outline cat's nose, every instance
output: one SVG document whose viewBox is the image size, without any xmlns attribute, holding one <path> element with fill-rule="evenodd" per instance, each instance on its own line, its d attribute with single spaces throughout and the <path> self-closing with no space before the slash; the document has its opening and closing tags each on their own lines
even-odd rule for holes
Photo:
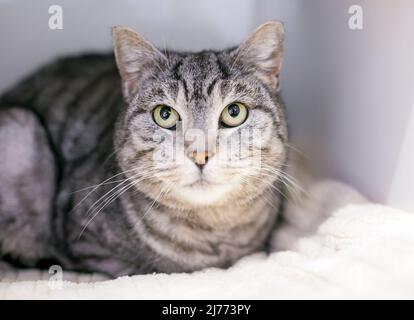
<svg viewBox="0 0 414 320">
<path fill-rule="evenodd" d="M 199 168 L 201 170 L 203 169 L 208 160 L 209 156 L 209 155 L 208 151 L 199 152 L 194 150 L 195 151 L 190 152 L 189 156 Z"/>
</svg>

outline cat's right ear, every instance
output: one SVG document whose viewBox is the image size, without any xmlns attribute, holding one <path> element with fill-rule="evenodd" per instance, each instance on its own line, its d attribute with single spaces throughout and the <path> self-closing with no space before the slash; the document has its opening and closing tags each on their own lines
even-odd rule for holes
<svg viewBox="0 0 414 320">
<path fill-rule="evenodd" d="M 118 68 L 122 79 L 123 91 L 124 96 L 127 101 L 131 100 L 136 92 L 139 85 L 139 78 L 148 70 L 150 70 L 161 62 L 165 57 L 160 51 L 142 36 L 130 28 L 118 26 L 112 28 L 112 33 L 115 57 Z"/>
<path fill-rule="evenodd" d="M 246 42 L 233 51 L 234 63 L 242 63 L 246 68 L 251 69 L 258 78 L 272 90 L 277 90 L 283 55 L 284 28 L 282 22 L 274 20 L 276 21 L 270 21 L 259 26 Z"/>
</svg>

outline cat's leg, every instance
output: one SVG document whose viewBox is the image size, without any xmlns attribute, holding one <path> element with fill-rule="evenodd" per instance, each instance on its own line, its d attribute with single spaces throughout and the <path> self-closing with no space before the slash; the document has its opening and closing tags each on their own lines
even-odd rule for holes
<svg viewBox="0 0 414 320">
<path fill-rule="evenodd" d="M 0 257 L 6 255 L 30 266 L 35 264 L 40 259 L 48 257 L 50 244 L 50 220 L 53 196 L 55 187 L 55 167 L 54 158 L 49 146 L 46 132 L 34 114 L 28 110 L 22 108 L 15 107 L 0 110 Z"/>
</svg>

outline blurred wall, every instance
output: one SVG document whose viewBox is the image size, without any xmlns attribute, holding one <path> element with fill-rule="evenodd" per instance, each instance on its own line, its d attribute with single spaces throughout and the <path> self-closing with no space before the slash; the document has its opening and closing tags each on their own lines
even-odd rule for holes
<svg viewBox="0 0 414 320">
<path fill-rule="evenodd" d="M 414 152 L 413 140 L 414 134 L 413 90 L 414 60 L 414 2 L 409 0 L 337 0 L 162 0 L 148 1 L 126 0 L 36 0 L 0 0 L 0 91 L 41 64 L 59 55 L 77 52 L 111 50 L 110 29 L 112 25 L 127 25 L 136 29 L 159 46 L 187 50 L 228 47 L 240 43 L 261 23 L 269 19 L 280 19 L 286 23 L 285 57 L 281 86 L 282 92 L 287 104 L 293 143 L 304 151 L 314 170 L 322 175 L 340 179 L 353 185 L 371 199 L 414 210 L 414 197 L 410 189 L 414 178 L 413 166 Z M 52 31 L 48 28 L 48 6 L 59 3 L 64 9 L 64 29 Z M 348 7 L 355 3 L 363 7 L 363 30 L 353 31 L 348 28 Z"/>
<path fill-rule="evenodd" d="M 125 25 L 134 28 L 161 48 L 165 47 L 192 50 L 199 50 L 205 48 L 222 48 L 240 43 L 255 26 L 254 16 L 255 12 L 255 1 L 250 0 L 146 0 L 0 0 L 0 39 L 2 43 L 0 47 L 0 91 L 8 86 L 30 70 L 58 55 L 88 51 L 111 50 L 110 28 L 115 25 Z M 63 9 L 63 30 L 50 30 L 48 26 L 48 7 L 53 4 L 61 5 Z"/>
<path fill-rule="evenodd" d="M 371 199 L 404 208 L 414 210 L 413 173 L 414 141 L 408 138 L 414 136 L 414 124 L 408 122 L 412 116 L 414 96 L 414 2 L 409 0 L 362 0 L 356 1 L 304 0 L 297 2 L 298 6 L 287 41 L 283 93 L 287 102 L 294 141 L 311 160 L 315 169 L 323 175 L 340 179 L 355 186 Z M 363 8 L 363 29 L 354 31 L 348 28 L 348 8 L 356 3 Z M 271 1 L 267 1 L 261 19 L 265 20 L 272 16 Z"/>
</svg>

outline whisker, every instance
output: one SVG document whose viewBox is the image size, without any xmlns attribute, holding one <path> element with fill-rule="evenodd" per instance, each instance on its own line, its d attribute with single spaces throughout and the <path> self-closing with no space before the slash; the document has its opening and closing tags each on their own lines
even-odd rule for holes
<svg viewBox="0 0 414 320">
<path fill-rule="evenodd" d="M 262 166 L 263 167 L 251 167 L 248 169 L 252 170 L 253 168 L 257 174 L 271 178 L 278 179 L 276 180 L 281 181 L 286 188 L 288 192 L 290 192 L 292 196 L 292 200 L 297 203 L 299 198 L 300 200 L 300 196 L 298 193 L 297 188 L 299 188 L 299 184 L 292 185 L 293 182 L 290 180 L 286 180 L 286 178 L 283 171 L 279 170 L 275 168 L 266 167 Z M 279 188 L 275 187 L 273 183 L 272 182 L 272 187 L 276 190 L 288 200 L 289 198 L 286 194 L 282 192 Z M 256 178 L 260 178 L 253 175 L 248 175 L 251 177 Z M 306 194 L 306 193 L 302 188 L 302 192 Z M 290 185 L 288 182 L 285 181 L 290 181 Z"/>
<path fill-rule="evenodd" d="M 134 171 L 136 169 L 133 169 L 129 170 L 123 171 L 117 174 L 116 174 L 105 180 L 101 183 L 97 185 L 96 186 L 92 191 L 91 191 L 76 204 L 71 210 L 71 212 L 76 209 L 79 205 L 83 203 L 84 199 L 85 200 L 104 183 L 105 183 L 118 176 L 124 174 L 128 172 Z M 79 190 L 75 191 L 70 194 L 73 194 L 79 191 Z"/>
<path fill-rule="evenodd" d="M 110 203 L 106 203 L 101 207 L 100 207 L 98 211 L 96 211 L 93 215 L 88 221 L 82 229 L 78 237 L 78 239 L 80 239 L 83 233 L 92 222 L 105 207 L 111 203 L 117 198 L 125 192 L 131 188 L 138 182 L 135 181 L 133 181 L 124 186 L 121 191 L 117 193 L 113 199 L 111 199 Z"/>
<path fill-rule="evenodd" d="M 131 180 L 133 180 L 137 178 L 140 174 L 139 173 L 134 175 L 130 177 L 125 179 L 120 183 L 116 186 L 107 192 L 92 204 L 86 214 L 90 213 L 95 208 L 99 206 L 99 202 L 107 201 L 106 200 L 113 195 L 110 194 L 118 191 L 117 188 L 122 187 L 122 185 Z M 139 182 L 148 177 L 152 176 L 153 172 L 151 171 L 150 171 L 136 180 L 134 181 Z"/>
<path fill-rule="evenodd" d="M 124 181 L 124 179 L 120 179 L 120 180 L 111 181 L 111 182 L 102 183 L 95 185 L 94 185 L 77 190 L 69 193 L 70 194 L 74 194 L 91 189 L 97 187 L 103 186 L 120 182 Z"/>
<path fill-rule="evenodd" d="M 273 189 L 269 189 L 269 190 L 262 194 L 261 196 L 265 199 L 266 203 L 268 203 L 273 209 L 278 210 L 278 209 L 270 199 L 266 196 L 266 192 L 271 192 L 272 190 Z M 249 181 L 246 179 L 242 177 L 241 180 L 247 184 L 249 184 Z"/>
<path fill-rule="evenodd" d="M 162 188 L 160 192 L 154 199 L 149 207 L 145 212 L 141 219 L 144 219 L 146 216 L 150 211 L 153 207 L 156 202 L 161 199 L 163 192 L 170 188 L 171 183 L 170 185 L 169 183 L 166 187 Z"/>
</svg>

